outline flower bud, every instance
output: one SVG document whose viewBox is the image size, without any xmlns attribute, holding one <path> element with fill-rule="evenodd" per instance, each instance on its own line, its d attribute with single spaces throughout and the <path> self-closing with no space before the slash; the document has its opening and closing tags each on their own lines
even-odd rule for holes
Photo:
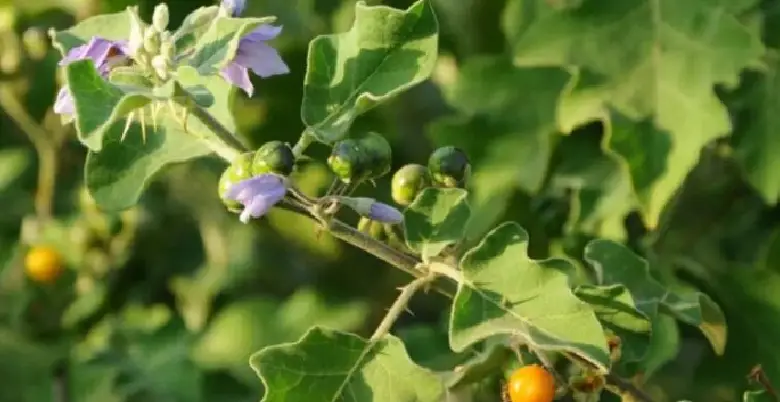
<svg viewBox="0 0 780 402">
<path fill-rule="evenodd" d="M 34 60 L 41 60 L 46 56 L 48 49 L 48 42 L 43 31 L 37 27 L 32 27 L 24 32 L 22 39 L 25 48 L 30 57 Z"/>
<path fill-rule="evenodd" d="M 155 55 L 159 53 L 161 44 L 159 34 L 155 30 L 151 29 L 147 29 L 144 34 L 143 46 L 144 50 L 150 54 Z"/>
<path fill-rule="evenodd" d="M 167 5 L 164 3 L 159 3 L 155 8 L 153 14 L 152 20 L 154 28 L 159 32 L 165 32 L 169 22 L 169 11 Z"/>
<path fill-rule="evenodd" d="M 167 35 L 163 35 L 160 50 L 160 54 L 165 57 L 168 61 L 172 62 L 175 58 L 175 54 L 176 50 L 175 43 L 170 37 L 164 37 Z"/>
<path fill-rule="evenodd" d="M 241 212 L 241 205 L 238 201 L 232 200 L 227 197 L 227 190 L 233 185 L 244 180 L 251 178 L 252 153 L 245 153 L 238 156 L 224 172 L 219 179 L 218 190 L 219 196 L 225 206 L 232 212 Z"/>
<path fill-rule="evenodd" d="M 164 55 L 157 55 L 152 58 L 151 64 L 158 76 L 160 78 L 165 81 L 169 78 L 169 66 L 168 61 Z"/>
<path fill-rule="evenodd" d="M 389 205 L 377 201 L 371 198 L 365 197 L 339 197 L 339 201 L 352 209 L 360 215 L 374 221 L 396 224 L 403 222 L 403 216 L 401 212 Z"/>
<path fill-rule="evenodd" d="M 138 6 L 128 7 L 127 10 L 130 20 L 130 31 L 128 39 L 128 49 L 130 56 L 136 58 L 142 49 L 144 44 L 144 35 L 145 27 L 138 14 Z"/>
</svg>

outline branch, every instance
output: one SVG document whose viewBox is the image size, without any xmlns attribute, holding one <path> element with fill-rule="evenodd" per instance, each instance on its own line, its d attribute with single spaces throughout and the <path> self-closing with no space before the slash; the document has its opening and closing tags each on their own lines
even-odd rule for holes
<svg viewBox="0 0 780 402">
<path fill-rule="evenodd" d="M 417 278 L 401 289 L 401 292 L 380 323 L 371 337 L 371 341 L 377 341 L 387 335 L 395 322 L 406 309 L 411 299 L 417 292 L 425 287 L 436 278 L 436 274 L 432 272 Z"/>
</svg>

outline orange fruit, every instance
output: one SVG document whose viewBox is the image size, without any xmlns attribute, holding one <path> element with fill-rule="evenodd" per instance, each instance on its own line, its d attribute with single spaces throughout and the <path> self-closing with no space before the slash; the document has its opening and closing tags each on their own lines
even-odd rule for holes
<svg viewBox="0 0 780 402">
<path fill-rule="evenodd" d="M 538 365 L 530 365 L 515 370 L 510 377 L 507 387 L 509 396 L 511 402 L 552 402 L 555 395 L 555 380 L 552 374 L 542 367 Z"/>
<path fill-rule="evenodd" d="M 59 277 L 63 270 L 63 264 L 60 253 L 55 249 L 47 246 L 34 246 L 28 250 L 24 263 L 26 272 L 29 278 L 36 282 L 45 283 L 50 283 L 54 281 Z"/>
</svg>

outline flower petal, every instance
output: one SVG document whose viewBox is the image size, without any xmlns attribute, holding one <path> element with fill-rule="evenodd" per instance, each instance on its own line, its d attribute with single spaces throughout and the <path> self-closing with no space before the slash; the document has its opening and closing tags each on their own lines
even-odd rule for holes
<svg viewBox="0 0 780 402">
<path fill-rule="evenodd" d="M 243 12 L 246 6 L 246 0 L 222 0 L 222 5 L 229 10 L 231 10 L 231 16 L 236 17 L 240 16 Z"/>
<path fill-rule="evenodd" d="M 244 203 L 240 198 L 244 199 L 248 196 L 244 194 L 247 190 L 251 196 L 253 196 L 276 189 L 282 189 L 283 193 L 287 191 L 281 178 L 273 174 L 262 174 L 233 184 L 225 193 L 225 198 Z"/>
<path fill-rule="evenodd" d="M 275 205 L 284 198 L 285 193 L 285 189 L 278 189 L 278 188 L 256 196 L 246 205 L 239 218 L 243 223 L 247 223 L 252 218 L 258 218 L 264 215 Z"/>
<path fill-rule="evenodd" d="M 88 58 L 93 60 L 98 67 L 102 66 L 108 58 L 108 57 L 118 55 L 121 50 L 121 46 L 115 42 L 98 37 L 93 37 L 88 43 L 71 49 L 59 63 L 61 65 L 69 64 L 71 62 Z"/>
<path fill-rule="evenodd" d="M 403 222 L 403 214 L 395 208 L 389 205 L 382 203 L 378 202 L 374 202 L 370 208 L 369 218 L 373 220 L 387 223 L 391 223 L 395 224 Z"/>
<path fill-rule="evenodd" d="M 253 93 L 253 85 L 251 82 L 247 68 L 234 62 L 223 68 L 220 72 L 221 76 L 229 83 L 242 89 L 251 97 Z"/>
<path fill-rule="evenodd" d="M 264 24 L 259 26 L 249 33 L 242 38 L 242 41 L 257 42 L 262 42 L 267 41 L 273 39 L 281 33 L 283 26 L 275 26 L 267 24 Z"/>
<path fill-rule="evenodd" d="M 275 75 L 286 74 L 290 72 L 289 68 L 282 59 L 279 53 L 273 48 L 267 44 L 262 42 L 244 42 L 242 41 L 239 46 L 238 52 L 233 62 L 240 65 L 251 69 L 258 76 L 265 78 Z"/>
<path fill-rule="evenodd" d="M 58 114 L 75 114 L 75 108 L 74 101 L 71 95 L 67 86 L 65 86 L 59 91 L 53 107 L 54 112 Z"/>
</svg>

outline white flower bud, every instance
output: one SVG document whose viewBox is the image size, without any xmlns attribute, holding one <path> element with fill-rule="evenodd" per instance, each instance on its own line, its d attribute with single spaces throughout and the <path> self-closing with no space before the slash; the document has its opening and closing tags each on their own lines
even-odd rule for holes
<svg viewBox="0 0 780 402">
<path fill-rule="evenodd" d="M 167 6 L 164 2 L 155 7 L 152 19 L 154 28 L 159 32 L 165 32 L 169 22 L 169 11 Z"/>
<path fill-rule="evenodd" d="M 151 62 L 152 66 L 157 74 L 161 79 L 165 81 L 169 78 L 169 66 L 168 61 L 164 55 L 158 55 L 153 57 Z"/>
<path fill-rule="evenodd" d="M 128 40 L 128 49 L 130 56 L 135 57 L 137 56 L 143 47 L 144 37 L 144 24 L 141 20 L 138 14 L 138 7 L 128 7 L 127 10 L 130 20 L 130 32 Z"/>
</svg>

